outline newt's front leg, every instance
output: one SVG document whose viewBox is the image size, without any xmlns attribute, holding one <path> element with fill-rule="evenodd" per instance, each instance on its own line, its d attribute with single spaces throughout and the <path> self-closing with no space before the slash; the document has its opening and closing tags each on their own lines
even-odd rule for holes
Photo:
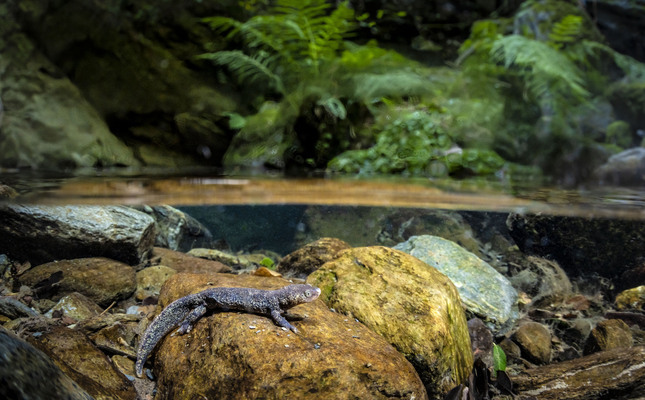
<svg viewBox="0 0 645 400">
<path fill-rule="evenodd" d="M 271 316 L 275 324 L 281 327 L 292 330 L 293 332 L 298 333 L 298 332 L 297 328 L 288 322 L 282 315 L 282 310 L 278 309 L 276 310 L 272 310 L 271 312 Z"/>
</svg>

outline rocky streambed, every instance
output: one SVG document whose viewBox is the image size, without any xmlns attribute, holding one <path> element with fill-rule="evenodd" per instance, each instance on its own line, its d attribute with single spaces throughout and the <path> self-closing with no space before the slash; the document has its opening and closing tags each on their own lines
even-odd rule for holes
<svg viewBox="0 0 645 400">
<path fill-rule="evenodd" d="M 638 398 L 645 388 L 644 240 L 638 241 L 645 224 L 633 221 L 584 221 L 532 216 L 417 210 L 389 210 L 329 213 L 323 219 L 314 208 L 306 212 L 297 250 L 282 257 L 270 251 L 247 254 L 233 253 L 205 227 L 183 212 L 171 207 L 72 206 L 62 207 L 4 205 L 0 209 L 0 269 L 2 280 L 0 303 L 0 394 L 5 398 L 143 399 L 244 398 L 337 398 L 473 399 L 494 398 L 579 399 Z M 323 290 L 319 300 L 292 308 L 288 318 L 299 330 L 298 334 L 279 328 L 266 316 L 237 312 L 214 311 L 201 318 L 187 335 L 169 334 L 160 341 L 141 378 L 134 376 L 134 363 L 139 339 L 152 318 L 173 300 L 213 287 L 279 288 L 292 282 L 307 282 Z M 324 234 L 334 224 L 362 230 L 359 234 L 337 239 Z M 500 348 L 507 361 L 499 363 Z"/>
</svg>

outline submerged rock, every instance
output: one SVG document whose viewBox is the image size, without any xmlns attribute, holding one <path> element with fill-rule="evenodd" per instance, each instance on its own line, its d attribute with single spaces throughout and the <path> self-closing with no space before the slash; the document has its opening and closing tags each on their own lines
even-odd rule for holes
<svg viewBox="0 0 645 400">
<path fill-rule="evenodd" d="M 468 326 L 471 343 L 472 352 L 475 359 L 480 359 L 489 367 L 493 366 L 493 356 L 492 352 L 494 341 L 492 333 L 488 327 L 478 318 L 473 318 L 468 321 Z"/>
<path fill-rule="evenodd" d="M 427 234 L 444 238 L 457 243 L 478 256 L 480 244 L 475 235 L 471 226 L 461 214 L 452 211 L 419 209 L 409 209 L 374 207 L 336 207 L 316 206 L 307 208 L 302 218 L 303 222 L 303 229 L 298 231 L 295 236 L 295 241 L 301 247 L 322 237 L 338 237 L 353 247 L 377 245 L 393 246 L 414 236 Z M 344 228 L 339 232 L 339 225 Z"/>
<path fill-rule="evenodd" d="M 448 276 L 457 288 L 460 296 L 468 311 L 488 323 L 493 330 L 499 333 L 507 331 L 517 319 L 519 315 L 517 307 L 518 294 L 507 279 L 488 264 L 460 246 L 448 240 L 433 236 L 424 235 L 411 237 L 408 241 L 398 244 L 394 248 L 405 252 L 414 256 Z"/>
<path fill-rule="evenodd" d="M 471 370 L 473 361 L 466 319 L 457 290 L 447 277 L 423 262 L 403 252 L 384 247 L 362 247 L 342 251 L 336 259 L 327 263 L 308 277 L 307 282 L 322 289 L 321 297 L 329 307 L 357 319 L 396 347 L 415 367 L 426 387 L 430 398 L 438 398 L 466 379 Z"/>
<path fill-rule="evenodd" d="M 137 207 L 136 209 L 149 215 L 154 218 L 156 230 L 155 246 L 167 248 L 178 251 L 186 252 L 196 247 L 211 247 L 213 239 L 212 235 L 208 229 L 198 221 L 189 215 L 173 207 L 166 205 L 159 206 L 147 206 Z"/>
<path fill-rule="evenodd" d="M 46 400 L 55 399 L 82 400 L 93 400 L 91 396 L 70 378 L 45 354 L 0 326 L 0 397 L 7 400 L 14 399 Z"/>
<path fill-rule="evenodd" d="M 645 347 L 640 346 L 631 348 L 622 348 L 599 352 L 592 355 L 530 369 L 511 377 L 516 391 L 521 399 L 559 400 L 564 399 L 635 399 L 642 398 L 642 394 L 645 390 Z"/>
<path fill-rule="evenodd" d="M 31 317 L 38 316 L 39 313 L 22 302 L 15 298 L 8 296 L 0 296 L 0 315 L 6 316 L 10 319 L 13 319 L 21 317 Z"/>
<path fill-rule="evenodd" d="M 49 297 L 54 300 L 58 300 L 64 296 L 73 292 L 78 292 L 88 297 L 100 305 L 106 307 L 113 301 L 124 299 L 133 293 L 135 289 L 135 272 L 133 268 L 123 263 L 105 258 L 86 258 L 82 259 L 66 260 L 39 265 L 27 271 L 19 277 L 20 282 L 25 285 L 32 286 L 43 297 Z"/>
<path fill-rule="evenodd" d="M 541 364 L 547 364 L 551 359 L 551 334 L 548 328 L 541 324 L 536 322 L 528 322 L 519 326 L 513 337 L 514 342 L 516 342 L 521 350 L 522 357 L 534 363 Z"/>
<path fill-rule="evenodd" d="M 284 257 L 276 266 L 276 271 L 292 276 L 305 279 L 311 273 L 320 267 L 326 262 L 330 261 L 337 257 L 338 253 L 342 250 L 350 248 L 349 244 L 339 239 L 331 238 L 321 238 L 300 248 Z"/>
<path fill-rule="evenodd" d="M 154 221 L 150 216 L 128 207 L 120 206 L 39 206 L 5 205 L 0 208 L 0 218 L 3 222 L 0 226 L 0 253 L 5 253 L 20 261 L 28 260 L 34 265 L 56 260 L 86 257 L 107 257 L 133 265 L 141 262 L 147 259 L 154 243 Z"/>
<path fill-rule="evenodd" d="M 99 314 L 103 311 L 99 306 L 87 297 L 80 293 L 74 292 L 61 298 L 57 304 L 44 315 L 52 319 L 55 312 L 61 313 L 61 316 L 66 316 L 75 320 L 80 321 L 88 319 Z"/>
<path fill-rule="evenodd" d="M 206 273 L 231 272 L 232 268 L 220 262 L 216 261 L 208 260 L 189 255 L 184 253 L 163 248 L 155 247 L 152 253 L 152 259 L 153 263 L 164 265 L 178 272 L 195 273 Z"/>
<path fill-rule="evenodd" d="M 619 319 L 607 319 L 599 322 L 595 328 L 591 332 L 586 342 L 584 349 L 584 354 L 589 354 L 600 351 L 609 350 L 622 347 L 631 347 L 633 344 L 633 337 L 629 327 L 625 322 Z"/>
<path fill-rule="evenodd" d="M 74 380 L 97 400 L 106 400 L 110 399 L 121 400 L 133 400 L 137 397 L 132 383 L 116 369 L 105 354 L 97 348 L 82 332 L 62 326 L 52 326 L 47 331 L 31 333 L 27 338 L 29 342 L 55 360 L 64 372 Z"/>
<path fill-rule="evenodd" d="M 295 323 L 301 332 L 297 334 L 278 328 L 269 317 L 237 312 L 213 312 L 199 319 L 190 333 L 185 335 L 168 335 L 161 341 L 154 356 L 155 374 L 158 378 L 158 391 L 156 399 L 192 399 L 198 397 L 216 399 L 249 398 L 286 398 L 311 399 L 324 398 L 427 399 L 425 389 L 409 362 L 383 339 L 354 320 L 329 311 L 321 301 L 296 306 L 290 312 L 306 318 Z M 175 274 L 163 287 L 159 302 L 162 306 L 190 293 L 217 286 L 275 289 L 290 283 L 282 279 L 222 274 Z"/>
<path fill-rule="evenodd" d="M 203 259 L 215 261 L 232 267 L 237 270 L 243 270 L 241 269 L 252 270 L 258 266 L 254 261 L 250 260 L 248 256 L 244 255 L 238 255 L 227 252 L 214 249 L 200 248 L 195 248 L 186 253 L 191 256 Z"/>
<path fill-rule="evenodd" d="M 616 306 L 618 310 L 645 310 L 645 285 L 629 289 L 623 291 L 617 295 L 615 300 Z"/>
<path fill-rule="evenodd" d="M 136 280 L 137 288 L 135 294 L 136 300 L 142 300 L 148 297 L 157 297 L 159 294 L 162 286 L 166 280 L 177 272 L 173 269 L 163 265 L 157 265 L 155 266 L 148 267 L 136 273 Z"/>
<path fill-rule="evenodd" d="M 533 306 L 538 306 L 562 303 L 572 294 L 572 285 L 568 277 L 562 268 L 554 261 L 543 258 L 532 256 L 520 258 L 511 263 L 510 272 L 511 276 L 510 280 L 515 288 L 528 294 L 531 298 Z"/>
</svg>

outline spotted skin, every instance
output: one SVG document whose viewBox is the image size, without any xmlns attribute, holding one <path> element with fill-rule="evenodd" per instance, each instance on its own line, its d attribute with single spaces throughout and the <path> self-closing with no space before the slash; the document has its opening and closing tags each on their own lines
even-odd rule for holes
<svg viewBox="0 0 645 400">
<path fill-rule="evenodd" d="M 190 332 L 194 323 L 208 311 L 216 309 L 242 311 L 270 316 L 276 325 L 297 332 L 297 328 L 288 322 L 282 314 L 286 310 L 299 304 L 311 302 L 318 298 L 321 292 L 319 288 L 305 284 L 294 284 L 275 290 L 265 290 L 249 288 L 241 288 L 219 287 L 206 290 L 180 298 L 168 305 L 149 325 L 139 342 L 139 347 L 137 352 L 136 373 L 138 377 L 142 376 L 144 363 L 152 352 L 159 341 L 175 327 L 180 326 L 176 333 L 183 334 Z"/>
</svg>

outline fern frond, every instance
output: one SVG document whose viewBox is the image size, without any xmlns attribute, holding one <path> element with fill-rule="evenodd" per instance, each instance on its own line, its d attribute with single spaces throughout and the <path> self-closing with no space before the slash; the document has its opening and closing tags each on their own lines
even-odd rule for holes
<svg viewBox="0 0 645 400">
<path fill-rule="evenodd" d="M 430 91 L 428 79 L 412 71 L 400 70 L 383 73 L 357 73 L 352 76 L 353 96 L 361 100 L 367 104 L 370 104 L 383 98 L 422 95 L 426 94 Z"/>
<path fill-rule="evenodd" d="M 553 95 L 560 96 L 560 98 L 567 98 L 573 95 L 574 99 L 580 100 L 589 96 L 589 92 L 585 89 L 585 82 L 579 68 L 561 52 L 545 43 L 527 38 L 519 35 L 509 35 L 499 39 L 493 44 L 490 55 L 494 61 L 504 64 L 507 70 L 515 71 L 527 81 L 527 88 L 538 101 L 543 101 Z"/>
<path fill-rule="evenodd" d="M 567 15 L 561 20 L 554 24 L 549 36 L 549 42 L 553 43 L 556 47 L 560 47 L 565 44 L 574 43 L 578 41 L 581 35 L 583 27 L 583 20 L 582 16 L 576 15 Z"/>
<path fill-rule="evenodd" d="M 240 83 L 251 84 L 262 82 L 268 82 L 278 91 L 284 95 L 285 91 L 281 78 L 272 72 L 271 64 L 275 61 L 275 56 L 270 56 L 265 52 L 259 52 L 253 57 L 247 55 L 240 51 L 222 51 L 214 53 L 201 54 L 198 58 L 210 60 L 216 64 L 224 66 L 234 75 L 235 75 Z"/>
<path fill-rule="evenodd" d="M 278 0 L 276 4 L 272 9 L 273 13 L 285 15 L 298 15 L 310 19 L 325 15 L 327 10 L 332 6 L 324 0 Z"/>
<path fill-rule="evenodd" d="M 282 43 L 273 36 L 265 34 L 266 30 L 262 28 L 273 23 L 268 16 L 257 16 L 244 23 L 231 18 L 218 16 L 205 18 L 202 21 L 206 23 L 217 33 L 227 34 L 223 37 L 227 40 L 230 40 L 237 36 L 251 49 L 266 47 L 277 53 L 281 52 L 283 48 Z"/>
</svg>

